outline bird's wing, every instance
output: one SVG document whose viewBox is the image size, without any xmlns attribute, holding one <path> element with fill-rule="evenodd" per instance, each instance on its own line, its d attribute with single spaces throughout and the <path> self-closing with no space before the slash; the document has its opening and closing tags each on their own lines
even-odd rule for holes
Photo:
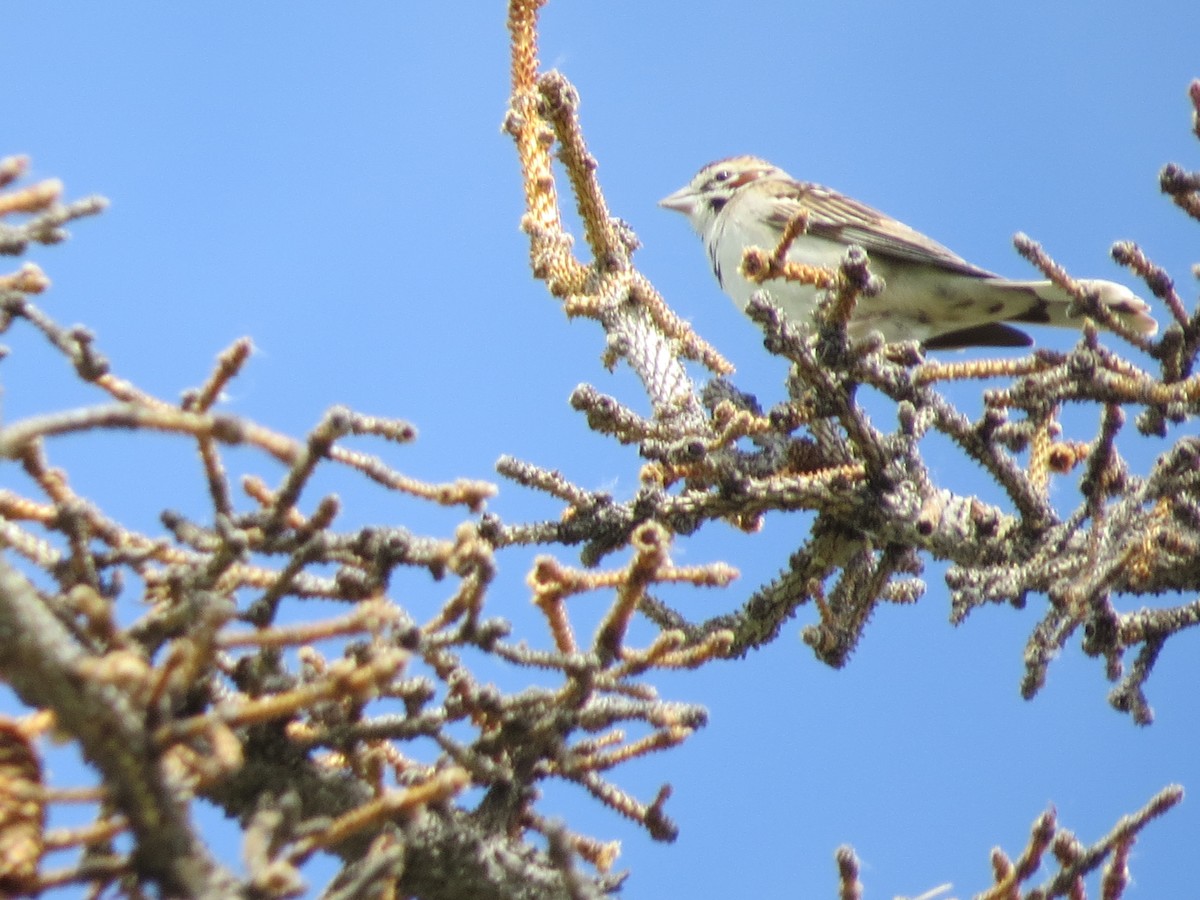
<svg viewBox="0 0 1200 900">
<path fill-rule="evenodd" d="M 777 201 L 771 218 L 781 228 L 801 213 L 808 216 L 807 232 L 846 244 L 857 244 L 867 251 L 868 255 L 920 263 L 975 277 L 995 277 L 993 273 L 972 264 L 942 245 L 904 224 L 858 201 L 816 184 L 780 180 L 771 184 Z"/>
</svg>

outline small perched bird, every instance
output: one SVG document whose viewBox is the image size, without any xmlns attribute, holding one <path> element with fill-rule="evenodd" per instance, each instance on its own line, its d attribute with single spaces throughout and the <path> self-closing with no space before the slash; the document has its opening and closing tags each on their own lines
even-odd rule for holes
<svg viewBox="0 0 1200 900">
<path fill-rule="evenodd" d="M 1080 327 L 1081 318 L 1067 316 L 1071 296 L 1048 281 L 1011 281 L 976 266 L 912 228 L 832 189 L 796 180 L 776 166 L 753 156 L 739 156 L 707 164 L 687 185 L 659 202 L 662 207 L 683 213 L 704 242 L 718 283 L 744 312 L 752 293 L 764 288 L 786 316 L 796 321 L 808 321 L 815 307 L 815 287 L 785 280 L 769 280 L 760 287 L 747 280 L 740 271 L 744 249 L 755 246 L 769 253 L 777 247 L 788 224 L 803 214 L 808 226 L 792 243 L 785 259 L 791 262 L 836 269 L 850 244 L 867 250 L 872 271 L 883 278 L 886 288 L 877 298 L 860 297 L 848 326 L 856 338 L 878 329 L 887 341 L 918 340 L 930 348 L 977 346 L 1027 346 L 1033 342 L 1025 333 L 1004 323 L 1011 322 Z M 1102 280 L 1085 280 L 1080 283 L 1098 293 L 1099 300 L 1135 331 L 1149 336 L 1158 329 L 1146 303 L 1121 284 Z"/>
</svg>

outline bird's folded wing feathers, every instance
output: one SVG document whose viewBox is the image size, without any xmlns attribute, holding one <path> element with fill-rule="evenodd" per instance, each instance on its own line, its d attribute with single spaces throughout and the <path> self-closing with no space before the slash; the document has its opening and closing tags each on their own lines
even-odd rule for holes
<svg viewBox="0 0 1200 900">
<path fill-rule="evenodd" d="M 780 182 L 773 184 L 779 203 L 772 217 L 781 228 L 802 212 L 808 215 L 807 233 L 847 244 L 858 244 L 870 255 L 932 265 L 962 274 L 977 277 L 995 277 L 994 273 L 973 265 L 947 248 L 906 225 L 858 201 L 816 184 Z"/>
</svg>

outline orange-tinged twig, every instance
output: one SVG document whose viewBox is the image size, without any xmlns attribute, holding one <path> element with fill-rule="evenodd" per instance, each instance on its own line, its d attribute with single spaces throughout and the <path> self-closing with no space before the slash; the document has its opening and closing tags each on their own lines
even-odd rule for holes
<svg viewBox="0 0 1200 900">
<path fill-rule="evenodd" d="M 358 833 L 399 817 L 407 816 L 428 805 L 443 802 L 462 792 L 471 783 L 470 774 L 460 767 L 450 767 L 436 773 L 422 783 L 400 790 L 394 790 L 337 818 L 321 833 L 305 839 L 297 849 L 297 855 L 307 854 L 316 850 L 332 848 Z"/>
<path fill-rule="evenodd" d="M 222 632 L 216 640 L 223 649 L 242 646 L 273 647 L 294 646 L 316 642 L 334 637 L 364 632 L 375 634 L 399 620 L 399 608 L 383 598 L 358 602 L 353 611 L 344 616 L 322 622 L 312 622 L 289 626 L 274 626 L 253 631 L 233 632 Z"/>
<path fill-rule="evenodd" d="M 226 385 L 240 373 L 253 351 L 253 342 L 248 338 L 240 338 L 218 356 L 217 364 L 207 381 L 198 389 L 187 396 L 184 401 L 183 409 L 194 412 L 204 412 L 209 410 L 219 398 Z"/>
<path fill-rule="evenodd" d="M 28 170 L 30 163 L 30 157 L 23 155 L 17 155 L 0 158 L 0 188 L 6 187 L 23 176 Z"/>
<path fill-rule="evenodd" d="M 232 727 L 288 718 L 322 700 L 346 700 L 354 698 L 364 701 L 377 694 L 382 684 L 394 677 L 407 661 L 408 653 L 394 648 L 378 648 L 368 663 L 340 660 L 330 665 L 324 676 L 313 682 L 263 698 L 227 700 L 211 712 L 175 721 L 158 729 L 153 738 L 163 746 L 179 741 L 189 740 L 205 732 L 214 720 Z"/>
<path fill-rule="evenodd" d="M 840 283 L 837 269 L 792 262 L 777 257 L 775 253 L 753 247 L 745 249 L 741 269 L 742 273 L 746 279 L 758 285 L 771 280 L 784 280 L 813 286 L 821 290 L 829 290 L 834 288 Z"/>
<path fill-rule="evenodd" d="M 24 724 L 8 717 L 0 717 L 0 888 L 23 890 L 33 883 L 41 857 L 45 849 L 44 835 L 46 814 L 41 763 Z"/>
<path fill-rule="evenodd" d="M 50 280 L 43 270 L 35 263 L 26 262 L 18 271 L 8 275 L 0 275 L 0 290 L 10 290 L 30 294 L 41 293 L 50 286 Z"/>
<path fill-rule="evenodd" d="M 912 376 L 915 384 L 926 385 L 942 381 L 960 381 L 974 379 L 986 379 L 1023 376 L 1045 371 L 1051 368 L 1055 363 L 1033 356 L 1014 359 L 986 359 L 947 363 L 939 361 L 931 361 L 923 363 L 915 368 Z"/>
<path fill-rule="evenodd" d="M 48 179 L 33 185 L 12 191 L 0 193 L 0 216 L 15 213 L 32 213 L 42 211 L 60 201 L 63 190 L 63 183 L 58 179 Z"/>
</svg>

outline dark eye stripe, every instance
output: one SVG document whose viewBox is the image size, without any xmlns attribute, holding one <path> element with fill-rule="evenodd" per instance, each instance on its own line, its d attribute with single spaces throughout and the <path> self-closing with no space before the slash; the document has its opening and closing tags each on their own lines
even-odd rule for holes
<svg viewBox="0 0 1200 900">
<path fill-rule="evenodd" d="M 720 170 L 709 179 L 709 188 L 720 188 L 726 190 L 735 190 L 757 179 L 760 173 L 756 171 L 744 171 L 736 172 L 728 170 Z"/>
</svg>

